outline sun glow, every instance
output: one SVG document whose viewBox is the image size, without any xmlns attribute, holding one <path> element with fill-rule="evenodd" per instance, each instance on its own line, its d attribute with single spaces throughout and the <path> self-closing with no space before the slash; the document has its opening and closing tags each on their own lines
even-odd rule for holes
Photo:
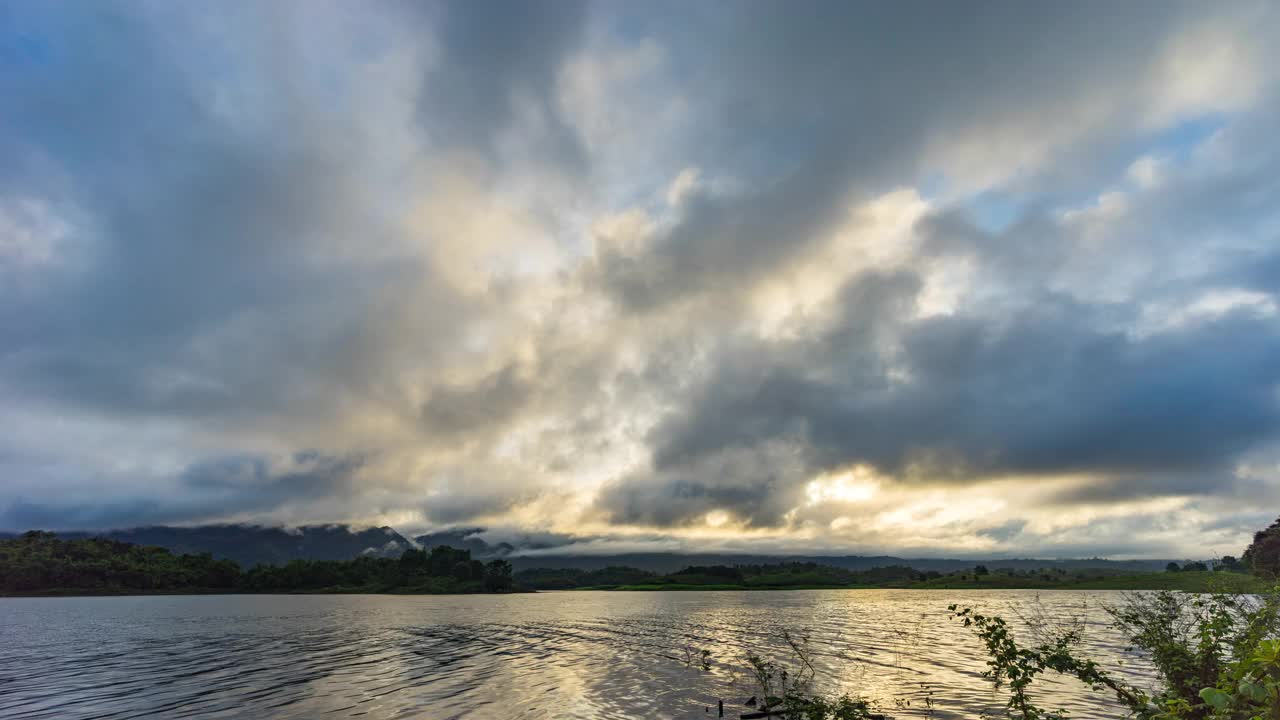
<svg viewBox="0 0 1280 720">
<path fill-rule="evenodd" d="M 708 526 L 714 528 L 719 528 L 727 524 L 731 520 L 730 514 L 722 510 L 714 510 L 705 515 L 705 521 Z"/>
<path fill-rule="evenodd" d="M 860 464 L 835 473 L 824 473 L 808 483 L 805 489 L 808 505 L 812 506 L 831 502 L 854 503 L 863 502 L 871 499 L 879 492 L 880 484 L 875 472 L 870 466 Z"/>
</svg>

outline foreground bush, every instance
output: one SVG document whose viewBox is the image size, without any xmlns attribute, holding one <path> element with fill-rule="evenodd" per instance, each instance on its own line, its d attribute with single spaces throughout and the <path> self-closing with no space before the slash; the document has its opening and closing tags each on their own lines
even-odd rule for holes
<svg viewBox="0 0 1280 720">
<path fill-rule="evenodd" d="M 814 692 L 812 686 L 817 673 L 811 658 L 808 638 L 784 629 L 780 631 L 782 642 L 790 651 L 789 661 L 768 660 L 753 652 L 747 654 L 746 659 L 751 679 L 756 690 L 760 709 L 766 712 L 773 711 L 786 720 L 884 720 L 886 716 L 873 712 L 870 704 L 864 700 L 846 695 L 830 697 Z"/>
<path fill-rule="evenodd" d="M 1063 711 L 1042 709 L 1032 701 L 1029 690 L 1037 677 L 1049 672 L 1073 677 L 1095 690 L 1109 692 L 1116 700 L 1118 716 L 1152 720 L 1280 720 L 1280 588 L 1262 595 L 1213 594 L 1191 595 L 1169 592 L 1130 595 L 1121 606 L 1107 609 L 1116 627 L 1151 660 L 1158 672 L 1163 687 L 1153 696 L 1112 676 L 1093 661 L 1079 656 L 1080 633 L 1073 629 L 1057 633 L 1049 639 L 1029 646 L 1018 643 L 1002 618 L 951 605 L 954 616 L 976 631 L 989 653 L 987 677 L 1009 691 L 1008 715 L 1019 720 L 1059 720 L 1067 716 Z"/>
</svg>

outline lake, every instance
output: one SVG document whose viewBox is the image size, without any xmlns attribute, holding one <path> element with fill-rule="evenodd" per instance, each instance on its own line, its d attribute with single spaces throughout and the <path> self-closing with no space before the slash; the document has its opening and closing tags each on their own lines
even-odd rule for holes
<svg viewBox="0 0 1280 720">
<path fill-rule="evenodd" d="M 760 592 L 548 592 L 535 594 L 444 596 L 327 595 L 170 596 L 0 599 L 0 718 L 241 718 L 714 718 L 716 699 L 726 700 L 726 717 L 737 717 L 753 690 L 741 662 L 746 649 L 783 655 L 779 627 L 807 634 L 822 690 L 856 692 L 880 702 L 884 712 L 899 718 L 923 717 L 924 696 L 932 692 L 935 718 L 976 718 L 983 712 L 998 713 L 1004 702 L 979 675 L 986 661 L 977 638 L 948 617 L 947 604 L 954 602 L 1003 615 L 1024 632 L 1078 616 L 1085 620 L 1086 644 L 1092 656 L 1129 679 L 1150 684 L 1150 667 L 1126 651 L 1123 640 L 1107 627 L 1103 605 L 1117 603 L 1122 595 L 1110 592 L 823 590 Z M 1036 697 L 1079 718 L 1116 717 L 1103 695 L 1091 693 L 1073 681 L 1048 682 Z M 705 671 L 685 661 L 703 648 L 711 651 L 711 668 Z"/>
</svg>

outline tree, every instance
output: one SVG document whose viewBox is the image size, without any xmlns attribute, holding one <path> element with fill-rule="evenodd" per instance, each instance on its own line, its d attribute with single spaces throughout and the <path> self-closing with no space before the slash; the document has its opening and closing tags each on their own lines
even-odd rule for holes
<svg viewBox="0 0 1280 720">
<path fill-rule="evenodd" d="M 988 568 L 984 565 L 977 565 L 974 569 L 975 576 L 984 576 L 989 574 Z"/>
<path fill-rule="evenodd" d="M 1182 569 L 1177 562 L 1170 561 L 1166 566 L 1166 572 L 1178 572 Z"/>
<path fill-rule="evenodd" d="M 485 589 L 491 591 L 500 591 L 509 590 L 512 585 L 512 567 L 510 562 L 500 559 L 494 559 L 487 564 L 484 581 Z"/>
<path fill-rule="evenodd" d="M 16 538 L 0 539 L 0 594 L 58 591 L 108 592 L 177 590 L 207 592 L 239 589 L 261 592 L 275 591 L 360 589 L 376 592 L 399 588 L 433 591 L 479 590 L 471 583 L 482 580 L 490 591 L 509 591 L 512 586 L 510 562 L 487 565 L 471 560 L 466 550 L 450 550 L 436 554 L 437 559 L 449 555 L 458 559 L 441 577 L 452 577 L 468 585 L 429 582 L 430 554 L 417 549 L 409 549 L 396 559 L 361 556 L 347 561 L 294 559 L 282 566 L 259 565 L 243 573 L 234 561 L 215 558 L 211 553 L 175 554 L 164 548 L 143 546 L 101 538 L 62 540 L 52 533 L 30 532 Z"/>
<path fill-rule="evenodd" d="M 1255 534 L 1253 541 L 1243 554 L 1243 561 L 1254 573 L 1263 575 L 1274 576 L 1280 574 L 1280 518 L 1267 528 Z"/>
<path fill-rule="evenodd" d="M 453 574 L 455 566 L 460 562 L 470 562 L 470 551 L 442 545 L 432 548 L 428 559 L 429 569 L 429 574 L 435 577 L 446 577 Z"/>
<path fill-rule="evenodd" d="M 1225 555 L 1217 563 L 1215 570 L 1219 570 L 1231 572 L 1239 572 L 1244 569 L 1241 563 L 1235 556 Z"/>
<path fill-rule="evenodd" d="M 399 557 L 399 565 L 403 568 L 412 572 L 426 567 L 427 561 L 427 557 L 425 551 L 414 549 L 408 549 Z"/>
<path fill-rule="evenodd" d="M 1204 562 L 1196 561 L 1194 562 L 1189 562 L 1184 564 L 1182 568 L 1183 572 L 1191 572 L 1196 571 L 1203 572 L 1208 570 L 1208 566 Z"/>
</svg>

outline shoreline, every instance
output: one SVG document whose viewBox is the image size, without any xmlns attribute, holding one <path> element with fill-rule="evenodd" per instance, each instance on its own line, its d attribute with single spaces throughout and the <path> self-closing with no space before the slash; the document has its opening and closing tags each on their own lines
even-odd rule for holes
<svg viewBox="0 0 1280 720">
<path fill-rule="evenodd" d="M 231 595 L 337 595 L 473 596 L 526 594 L 569 591 L 579 592 L 759 592 L 809 590 L 902 590 L 925 591 L 974 590 L 1030 590 L 1051 592 L 1061 590 L 1178 591 L 1196 593 L 1226 592 L 1252 594 L 1271 590 L 1272 584 L 1253 575 L 1219 572 L 1190 572 L 1186 573 L 1155 573 L 1055 583 L 1017 582 L 1018 578 L 992 577 L 979 581 L 949 581 L 945 578 L 910 584 L 874 584 L 834 585 L 812 584 L 783 585 L 695 584 L 663 583 L 565 588 L 520 589 L 503 592 L 429 592 L 400 589 L 342 588 L 290 591 L 261 591 L 230 589 L 171 589 L 148 591 L 121 589 L 104 590 L 60 589 L 15 593 L 0 593 L 0 598 Z"/>
<path fill-rule="evenodd" d="M 384 591 L 365 589 L 353 589 L 281 591 L 259 591 L 230 589 L 184 590 L 171 589 L 151 591 L 125 590 L 115 591 L 87 591 L 70 589 L 62 590 L 54 590 L 23 592 L 19 593 L 11 592 L 0 593 L 0 599 L 37 598 L 116 597 L 211 596 L 233 595 L 238 596 L 295 596 L 340 595 L 425 596 L 489 596 L 533 594 L 544 591 L 532 590 L 514 590 L 506 592 L 426 592 Z"/>
</svg>

